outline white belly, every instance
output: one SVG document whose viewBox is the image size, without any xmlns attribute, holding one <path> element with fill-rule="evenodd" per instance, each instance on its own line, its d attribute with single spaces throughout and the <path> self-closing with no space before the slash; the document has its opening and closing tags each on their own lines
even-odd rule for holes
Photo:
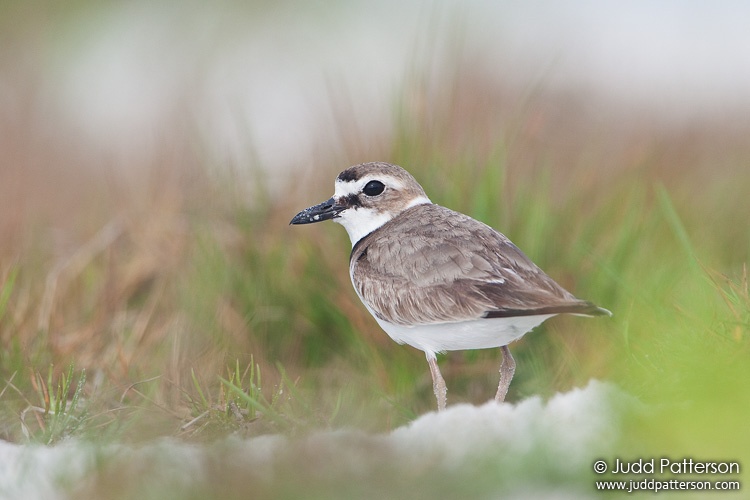
<svg viewBox="0 0 750 500">
<path fill-rule="evenodd" d="M 373 315 L 383 330 L 395 341 L 401 344 L 407 344 L 425 352 L 428 357 L 433 357 L 436 353 L 454 350 L 464 350 L 494 348 L 504 346 L 520 338 L 554 314 L 505 318 L 482 319 L 460 322 L 410 326 L 397 325 L 380 319 Z"/>
</svg>

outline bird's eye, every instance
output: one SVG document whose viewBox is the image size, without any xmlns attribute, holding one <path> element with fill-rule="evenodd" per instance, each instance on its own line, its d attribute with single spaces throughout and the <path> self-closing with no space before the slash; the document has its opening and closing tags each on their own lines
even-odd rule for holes
<svg viewBox="0 0 750 500">
<path fill-rule="evenodd" d="M 367 183 L 363 189 L 363 193 L 368 196 L 376 196 L 380 194 L 384 191 L 385 186 L 381 181 L 374 180 Z"/>
</svg>

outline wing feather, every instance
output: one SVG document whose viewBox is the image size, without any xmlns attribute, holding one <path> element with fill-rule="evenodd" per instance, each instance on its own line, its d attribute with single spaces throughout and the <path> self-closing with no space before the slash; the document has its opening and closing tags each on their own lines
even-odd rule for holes
<svg viewBox="0 0 750 500">
<path fill-rule="evenodd" d="M 444 323 L 488 317 L 532 315 L 537 311 L 583 312 L 591 304 L 577 299 L 544 273 L 505 236 L 486 225 L 467 216 L 432 203 L 410 208 L 358 242 L 351 253 L 350 270 L 354 286 L 361 299 L 381 319 L 400 325 Z"/>
</svg>

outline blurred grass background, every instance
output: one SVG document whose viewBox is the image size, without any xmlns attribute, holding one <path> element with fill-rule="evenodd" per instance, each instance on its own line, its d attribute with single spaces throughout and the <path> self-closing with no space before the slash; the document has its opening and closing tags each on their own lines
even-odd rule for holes
<svg viewBox="0 0 750 500">
<path fill-rule="evenodd" d="M 312 158 L 292 167 L 260 161 L 248 136 L 244 163 L 229 159 L 212 148 L 188 83 L 144 150 L 124 151 L 97 145 L 50 106 L 48 44 L 61 42 L 56 30 L 94 6 L 83 2 L 45 16 L 20 4 L 2 3 L 0 66 L 4 96 L 0 107 L 0 439 L 52 443 L 70 435 L 132 441 L 167 435 L 201 440 L 236 432 L 247 435 L 352 426 L 381 432 L 403 424 L 434 407 L 429 372 L 421 352 L 394 344 L 372 320 L 350 287 L 347 264 L 350 245 L 343 229 L 331 224 L 302 229 L 287 226 L 295 212 L 330 196 L 334 176 L 347 165 L 384 159 L 407 168 L 423 185 L 433 201 L 471 215 L 501 230 L 564 287 L 615 312 L 613 319 L 556 318 L 512 346 L 519 367 L 508 400 L 568 390 L 593 378 L 612 380 L 659 411 L 634 412 L 627 421 L 623 453 L 749 460 L 750 300 L 746 265 L 750 256 L 750 141 L 750 122 L 741 111 L 667 125 L 647 114 L 605 112 L 593 105 L 585 92 L 550 90 L 537 80 L 518 87 L 486 71 L 457 35 L 448 38 L 449 56 L 437 60 L 437 50 L 416 51 L 393 96 L 389 120 L 376 134 L 368 133 L 333 84 L 329 105 L 334 124 Z M 482 403 L 495 393 L 500 359 L 494 350 L 452 353 L 439 360 L 449 388 L 449 403 Z"/>
</svg>

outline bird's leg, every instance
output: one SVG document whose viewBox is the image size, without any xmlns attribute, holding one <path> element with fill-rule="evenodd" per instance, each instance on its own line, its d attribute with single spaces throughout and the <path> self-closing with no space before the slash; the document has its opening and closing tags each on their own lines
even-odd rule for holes
<svg viewBox="0 0 750 500">
<path fill-rule="evenodd" d="M 497 392 L 495 398 L 496 402 L 503 402 L 507 393 L 516 368 L 516 364 L 507 346 L 502 346 L 501 350 L 503 358 L 500 370 L 500 380 Z"/>
<path fill-rule="evenodd" d="M 434 393 L 436 397 L 438 406 L 438 411 L 444 410 L 446 406 L 447 394 L 447 388 L 444 380 L 440 372 L 435 356 L 428 354 L 427 359 L 432 376 Z"/>
</svg>

